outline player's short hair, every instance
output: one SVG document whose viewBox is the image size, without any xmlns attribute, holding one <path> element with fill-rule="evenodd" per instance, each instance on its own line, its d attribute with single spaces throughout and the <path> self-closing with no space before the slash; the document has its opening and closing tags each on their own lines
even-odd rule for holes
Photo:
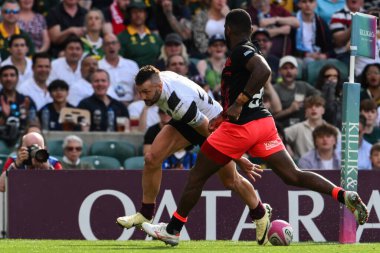
<svg viewBox="0 0 380 253">
<path fill-rule="evenodd" d="M 360 111 L 364 111 L 368 112 L 373 110 L 377 110 L 377 105 L 375 101 L 371 99 L 365 99 L 360 102 Z"/>
<path fill-rule="evenodd" d="M 315 105 L 317 106 L 321 106 L 325 107 L 325 103 L 326 103 L 325 99 L 319 95 L 313 95 L 306 98 L 304 104 L 305 108 L 307 108 L 311 107 Z"/>
<path fill-rule="evenodd" d="M 251 27 L 252 23 L 250 15 L 245 10 L 241 9 L 234 9 L 229 12 L 226 17 L 225 26 L 227 26 L 231 28 L 232 33 L 237 34 L 245 34 L 250 35 L 251 33 Z"/>
<path fill-rule="evenodd" d="M 40 53 L 35 53 L 32 58 L 32 64 L 34 67 L 38 59 L 48 59 L 49 61 L 50 62 L 51 62 L 51 58 L 49 54 L 46 52 L 38 52 Z"/>
<path fill-rule="evenodd" d="M 319 126 L 314 129 L 313 134 L 312 132 L 313 138 L 314 146 L 316 146 L 316 140 L 318 137 L 327 136 L 334 136 L 335 140 L 337 140 L 338 136 L 338 131 L 335 127 L 330 124 L 326 123 Z"/>
<path fill-rule="evenodd" d="M 12 46 L 15 40 L 19 39 L 23 39 L 25 43 L 26 47 L 28 47 L 27 42 L 27 40 L 24 35 L 20 34 L 15 34 L 11 36 L 9 42 L 9 47 L 13 47 Z"/>
<path fill-rule="evenodd" d="M 0 76 L 1 78 L 4 72 L 5 71 L 11 69 L 15 71 L 17 78 L 18 78 L 19 73 L 17 72 L 19 72 L 17 68 L 13 65 L 5 65 L 1 67 L 0 70 Z"/>
<path fill-rule="evenodd" d="M 159 73 L 160 71 L 158 69 L 151 65 L 146 65 L 141 68 L 135 78 L 135 84 L 139 86 L 140 85 L 141 85 L 148 80 L 155 78 L 158 78 L 159 81 Z"/>
</svg>

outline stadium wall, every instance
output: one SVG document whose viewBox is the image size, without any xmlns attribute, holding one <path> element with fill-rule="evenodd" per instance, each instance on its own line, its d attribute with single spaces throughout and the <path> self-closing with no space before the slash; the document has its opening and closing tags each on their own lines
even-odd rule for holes
<svg viewBox="0 0 380 253">
<path fill-rule="evenodd" d="M 141 171 L 11 171 L 8 180 L 8 238 L 54 239 L 85 239 L 89 240 L 106 239 L 128 240 L 133 239 L 147 239 L 144 233 L 137 229 L 123 230 L 115 224 L 116 217 L 134 213 L 139 209 L 141 200 Z M 287 219 L 294 228 L 294 241 L 338 241 L 339 227 L 339 205 L 329 197 L 307 190 L 286 186 L 272 171 L 265 171 L 262 178 L 255 185 L 262 200 L 271 204 L 274 210 L 272 219 Z M 181 235 L 183 240 L 255 240 L 254 228 L 248 215 L 248 210 L 236 195 L 223 187 L 215 175 L 207 184 L 202 193 L 201 199 L 191 214 L 188 222 Z M 361 242 L 380 242 L 380 172 L 370 171 L 360 171 L 358 189 L 364 202 L 368 205 L 370 212 L 369 222 L 357 229 L 357 240 Z M 187 177 L 188 171 L 164 171 L 161 189 L 157 203 L 157 210 L 154 222 L 162 221 L 167 222 L 176 208 Z M 340 171 L 318 171 L 335 183 L 339 182 Z"/>
</svg>

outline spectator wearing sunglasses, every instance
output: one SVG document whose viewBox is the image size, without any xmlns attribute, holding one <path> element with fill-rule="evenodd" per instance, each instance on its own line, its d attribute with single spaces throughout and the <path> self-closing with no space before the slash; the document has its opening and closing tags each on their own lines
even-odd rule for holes
<svg viewBox="0 0 380 253">
<path fill-rule="evenodd" d="M 20 6 L 16 0 L 5 0 L 1 8 L 2 21 L 0 24 L 0 54 L 1 60 L 5 60 L 9 55 L 8 46 L 9 48 L 9 40 L 11 36 L 16 34 L 24 36 L 27 43 L 27 46 L 29 50 L 28 55 L 29 56 L 34 54 L 34 45 L 31 39 L 28 34 L 19 27 L 17 23 L 19 19 Z"/>
<path fill-rule="evenodd" d="M 94 169 L 94 168 L 91 164 L 84 162 L 83 163 L 80 159 L 83 149 L 83 142 L 81 138 L 75 135 L 68 135 L 64 140 L 63 145 L 64 155 L 62 159 L 62 165 L 63 169 Z"/>
</svg>

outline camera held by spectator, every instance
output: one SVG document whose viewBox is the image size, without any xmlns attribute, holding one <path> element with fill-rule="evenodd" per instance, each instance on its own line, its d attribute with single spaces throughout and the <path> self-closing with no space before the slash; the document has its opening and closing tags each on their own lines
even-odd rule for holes
<svg viewBox="0 0 380 253">
<path fill-rule="evenodd" d="M 37 162 L 42 163 L 46 163 L 49 157 L 49 154 L 47 150 L 45 149 L 40 148 L 38 145 L 34 144 L 32 145 L 27 147 L 28 152 L 28 156 L 29 155 L 27 160 L 24 160 L 23 164 L 27 165 L 31 165 L 33 164 L 32 159 L 34 158 Z"/>
</svg>

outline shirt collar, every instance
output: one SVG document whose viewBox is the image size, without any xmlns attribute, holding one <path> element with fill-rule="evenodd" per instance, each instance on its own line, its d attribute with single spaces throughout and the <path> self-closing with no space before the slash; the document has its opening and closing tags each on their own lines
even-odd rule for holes
<svg viewBox="0 0 380 253">
<path fill-rule="evenodd" d="M 8 38 L 10 36 L 7 32 L 4 26 L 4 25 L 3 21 L 1 24 L 0 22 L 0 31 L 1 35 L 5 38 Z M 21 33 L 20 28 L 19 29 L 18 25 L 16 25 L 15 28 L 14 34 L 18 35 L 19 34 Z"/>
<path fill-rule="evenodd" d="M 132 25 L 128 25 L 126 29 L 127 29 L 127 32 L 131 35 L 133 35 L 138 34 L 138 33 L 134 26 Z M 145 26 L 144 31 L 145 34 L 149 34 L 152 32 L 149 30 L 150 29 Z"/>
</svg>

